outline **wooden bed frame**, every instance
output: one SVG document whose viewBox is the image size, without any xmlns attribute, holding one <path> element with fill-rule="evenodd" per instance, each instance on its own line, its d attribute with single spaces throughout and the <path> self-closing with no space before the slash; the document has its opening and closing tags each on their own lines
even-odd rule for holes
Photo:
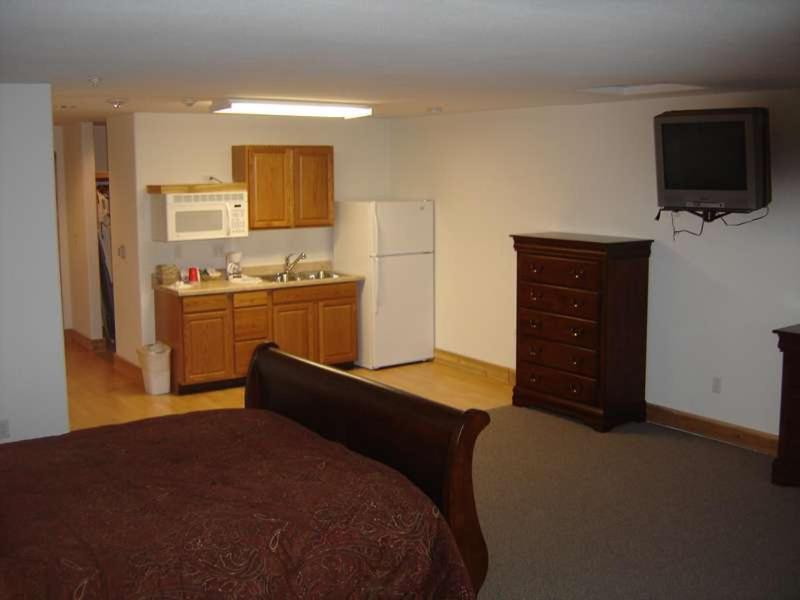
<svg viewBox="0 0 800 600">
<path fill-rule="evenodd" d="M 260 345 L 253 354 L 246 382 L 245 407 L 252 409 L 267 409 L 292 419 L 326 438 L 339 443 L 354 451 L 390 466 L 404 475 L 431 498 L 449 524 L 477 593 L 484 581 L 488 567 L 488 554 L 475 507 L 472 477 L 472 460 L 474 445 L 478 435 L 491 421 L 485 411 L 470 409 L 465 412 L 331 368 L 284 353 L 273 343 Z"/>
</svg>

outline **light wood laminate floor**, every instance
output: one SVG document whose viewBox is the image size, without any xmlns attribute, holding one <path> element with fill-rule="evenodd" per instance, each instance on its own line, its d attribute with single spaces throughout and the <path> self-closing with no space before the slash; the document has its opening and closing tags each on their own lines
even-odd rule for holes
<svg viewBox="0 0 800 600">
<path fill-rule="evenodd" d="M 114 369 L 111 355 L 107 353 L 96 353 L 69 342 L 66 347 L 67 382 L 70 425 L 72 430 L 117 423 L 164 415 L 222 408 L 238 408 L 243 406 L 243 387 L 178 396 L 172 394 L 152 396 L 146 394 L 140 377 L 135 379 L 127 373 Z M 462 409 L 473 408 L 489 409 L 511 404 L 511 386 L 444 365 L 428 362 L 373 371 L 357 368 L 354 373 L 428 398 L 435 401 Z"/>
</svg>

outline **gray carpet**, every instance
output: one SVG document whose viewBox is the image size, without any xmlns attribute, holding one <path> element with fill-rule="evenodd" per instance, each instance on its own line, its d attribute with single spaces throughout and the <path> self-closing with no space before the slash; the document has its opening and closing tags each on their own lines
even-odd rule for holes
<svg viewBox="0 0 800 600">
<path fill-rule="evenodd" d="M 534 410 L 511 407 L 490 411 L 492 422 L 479 438 L 475 453 L 474 473 L 478 509 L 489 550 L 489 572 L 479 600 L 500 599 L 795 599 L 800 598 L 800 488 L 777 487 L 770 483 L 771 457 L 650 424 L 629 424 L 602 434 L 569 419 Z"/>
</svg>

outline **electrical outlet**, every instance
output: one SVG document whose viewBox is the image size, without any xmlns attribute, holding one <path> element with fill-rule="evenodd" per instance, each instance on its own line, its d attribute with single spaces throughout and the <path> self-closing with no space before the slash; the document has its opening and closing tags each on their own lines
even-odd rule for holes
<svg viewBox="0 0 800 600">
<path fill-rule="evenodd" d="M 720 394 L 721 392 L 721 379 L 722 378 L 714 376 L 716 377 L 712 377 L 712 393 Z"/>
<path fill-rule="evenodd" d="M 213 255 L 216 257 L 220 257 L 224 256 L 225 253 L 223 244 L 215 244 L 213 247 Z"/>
<path fill-rule="evenodd" d="M 10 438 L 10 429 L 8 420 L 0 420 L 0 440 Z"/>
</svg>

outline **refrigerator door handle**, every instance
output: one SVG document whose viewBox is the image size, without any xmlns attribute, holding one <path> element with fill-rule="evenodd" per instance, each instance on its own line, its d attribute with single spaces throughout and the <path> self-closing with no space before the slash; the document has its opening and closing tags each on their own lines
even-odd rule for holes
<svg viewBox="0 0 800 600">
<path fill-rule="evenodd" d="M 374 202 L 371 207 L 372 223 L 372 236 L 371 243 L 372 247 L 371 251 L 374 256 L 378 256 L 380 253 L 379 225 L 378 208 Z"/>
<path fill-rule="evenodd" d="M 380 290 L 380 264 L 379 259 L 375 258 L 373 260 L 373 302 L 375 315 L 379 314 L 381 297 Z"/>
</svg>

